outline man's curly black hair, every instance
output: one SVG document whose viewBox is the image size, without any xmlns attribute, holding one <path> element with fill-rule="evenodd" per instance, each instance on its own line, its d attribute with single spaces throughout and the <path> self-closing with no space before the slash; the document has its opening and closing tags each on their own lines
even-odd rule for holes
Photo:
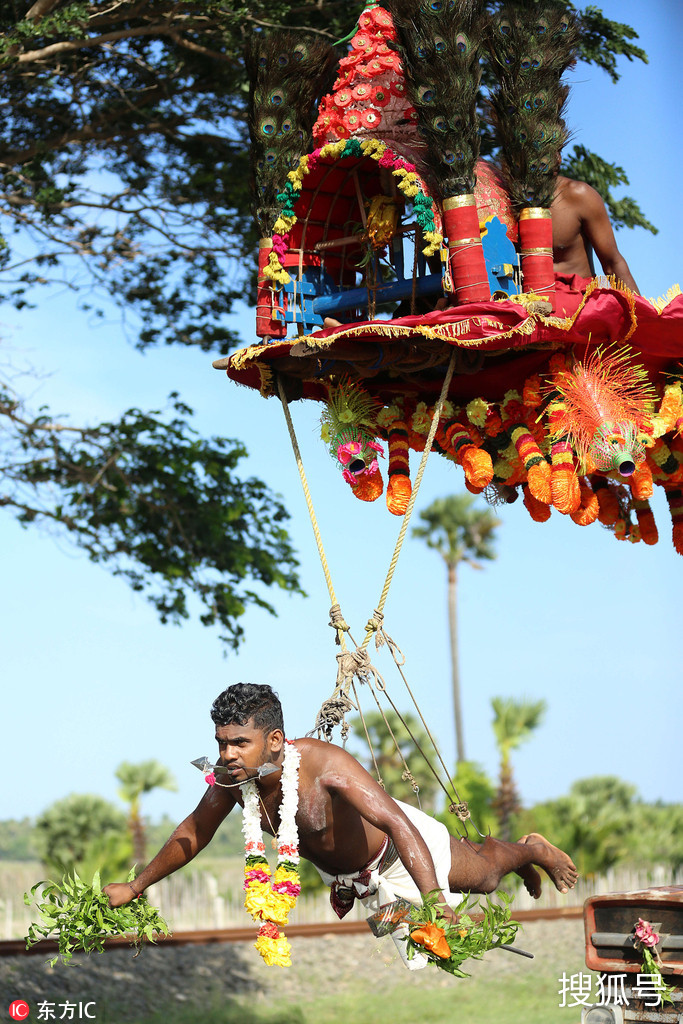
<svg viewBox="0 0 683 1024">
<path fill-rule="evenodd" d="M 214 723 L 219 726 L 234 724 L 245 725 L 252 719 L 254 726 L 267 734 L 276 729 L 284 730 L 282 708 L 278 696 L 269 685 L 236 683 L 225 690 L 213 701 L 210 713 Z"/>
</svg>

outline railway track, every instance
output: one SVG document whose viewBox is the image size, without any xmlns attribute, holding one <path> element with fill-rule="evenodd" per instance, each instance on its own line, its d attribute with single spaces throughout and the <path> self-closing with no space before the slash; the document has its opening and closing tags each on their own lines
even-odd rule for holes
<svg viewBox="0 0 683 1024">
<path fill-rule="evenodd" d="M 203 945 L 236 942 L 252 942 L 256 936 L 255 925 L 242 928 L 219 929 L 178 932 L 158 940 L 158 946 Z M 318 937 L 325 934 L 346 935 L 370 934 L 365 921 L 340 921 L 291 925 L 287 927 L 287 937 Z M 57 942 L 49 939 L 43 940 L 27 950 L 24 939 L 0 940 L 0 956 L 16 956 L 49 955 L 57 951 Z M 522 923 L 530 921 L 543 920 L 576 919 L 584 916 L 582 907 L 521 910 L 514 914 L 514 919 Z M 123 936 L 105 939 L 105 948 L 130 945 L 128 940 Z"/>
</svg>

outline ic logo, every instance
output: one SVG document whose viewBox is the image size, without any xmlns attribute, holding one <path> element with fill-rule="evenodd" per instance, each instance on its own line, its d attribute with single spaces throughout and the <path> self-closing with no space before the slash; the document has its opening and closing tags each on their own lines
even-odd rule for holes
<svg viewBox="0 0 683 1024">
<path fill-rule="evenodd" d="M 12 1019 L 18 1021 L 24 1021 L 28 1018 L 30 1010 L 28 1003 L 24 999 L 19 999 L 12 1002 L 9 1007 L 9 1014 Z"/>
</svg>

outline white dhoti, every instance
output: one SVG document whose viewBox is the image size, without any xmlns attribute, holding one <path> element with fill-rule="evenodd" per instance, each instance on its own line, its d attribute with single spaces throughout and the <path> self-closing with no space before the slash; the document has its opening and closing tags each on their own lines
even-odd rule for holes
<svg viewBox="0 0 683 1024">
<path fill-rule="evenodd" d="M 381 906 L 402 898 L 415 905 L 422 905 L 422 895 L 399 856 L 391 857 L 388 838 L 374 859 L 353 876 L 331 875 L 317 868 L 324 882 L 331 887 L 330 900 L 337 915 L 342 918 L 352 907 L 355 900 L 359 899 L 370 913 L 376 913 Z M 449 905 L 457 905 L 462 899 L 461 894 L 450 894 L 448 878 L 451 866 L 451 837 L 445 825 L 416 808 L 400 801 L 395 801 L 419 832 L 428 847 L 434 864 L 438 885 Z M 405 946 L 398 928 L 393 936 L 402 959 L 410 969 L 418 969 L 427 965 L 427 959 L 418 955 L 408 962 L 405 953 Z M 402 925 L 403 938 L 407 929 Z"/>
</svg>

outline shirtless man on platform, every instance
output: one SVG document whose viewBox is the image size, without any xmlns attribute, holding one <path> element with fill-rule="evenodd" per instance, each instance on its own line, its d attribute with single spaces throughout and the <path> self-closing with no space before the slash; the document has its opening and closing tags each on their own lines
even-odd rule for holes
<svg viewBox="0 0 683 1024">
<path fill-rule="evenodd" d="M 596 190 L 586 183 L 558 175 L 554 198 L 551 207 L 553 235 L 554 274 L 566 279 L 576 275 L 587 280 L 595 275 L 589 254 L 591 250 L 595 251 L 605 275 L 613 275 L 635 293 L 640 294 L 626 262 L 618 248 L 605 204 Z"/>
<path fill-rule="evenodd" d="M 369 867 L 392 874 L 385 862 L 394 854 L 393 868 L 406 872 L 417 903 L 421 895 L 436 891 L 488 893 L 496 889 L 503 875 L 517 871 L 534 897 L 540 895 L 541 880 L 534 864 L 545 871 L 560 892 L 567 892 L 576 882 L 577 872 L 569 857 L 536 833 L 512 844 L 488 838 L 479 844 L 449 836 L 445 827 L 413 808 L 396 803 L 349 753 L 338 747 L 309 737 L 293 741 L 300 754 L 297 823 L 301 855 L 313 863 L 332 887 L 332 898 L 338 881 L 342 903 L 334 908 L 341 917 L 357 897 L 365 899 L 365 892 L 356 890 L 349 896 L 340 883 L 357 880 Z M 262 831 L 276 835 L 282 798 L 281 777 L 286 744 L 280 702 L 270 687 L 236 683 L 218 696 L 211 709 L 220 756 L 219 764 L 228 768 L 221 785 L 208 788 L 194 811 L 177 828 L 161 850 L 131 883 L 115 883 L 104 887 L 113 908 L 127 903 L 149 886 L 187 864 L 208 844 L 221 824 L 237 803 L 244 805 L 240 786 L 251 779 L 256 780 L 262 811 Z M 444 829 L 449 864 L 435 864 L 431 850 L 434 828 Z M 258 775 L 262 765 L 275 766 L 268 774 Z M 444 899 L 444 916 L 453 918 L 453 913 Z"/>
</svg>

